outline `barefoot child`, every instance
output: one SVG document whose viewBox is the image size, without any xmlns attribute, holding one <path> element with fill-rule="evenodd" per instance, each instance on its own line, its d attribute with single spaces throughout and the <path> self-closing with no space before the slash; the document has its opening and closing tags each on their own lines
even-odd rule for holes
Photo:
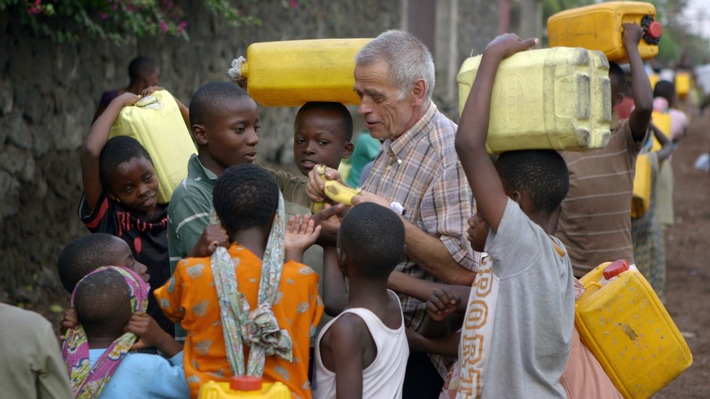
<svg viewBox="0 0 710 399">
<path fill-rule="evenodd" d="M 387 288 L 388 277 L 404 254 L 404 225 L 400 218 L 391 210 L 372 203 L 365 203 L 354 206 L 346 215 L 339 230 L 337 250 L 332 247 L 326 249 L 326 258 L 324 284 L 326 306 L 331 307 L 333 302 L 338 303 L 347 296 L 347 308 L 323 328 L 316 343 L 316 382 L 315 395 L 317 399 L 344 398 L 401 398 L 405 372 L 409 351 L 406 340 L 403 316 L 398 296 Z M 348 278 L 349 288 L 345 287 L 343 275 Z"/>
<path fill-rule="evenodd" d="M 148 316 L 144 313 L 147 305 L 148 285 L 137 275 L 125 267 L 100 267 L 86 276 L 77 285 L 72 296 L 72 305 L 76 310 L 80 324 L 68 331 L 62 349 L 62 353 L 69 370 L 74 397 L 106 399 L 135 397 L 187 398 L 189 394 L 182 366 L 182 354 L 180 346 Z M 128 352 L 136 346 L 136 334 L 141 337 L 141 346 L 155 346 L 168 356 L 169 360 L 157 355 Z"/>
<path fill-rule="evenodd" d="M 255 165 L 243 164 L 230 167 L 222 172 L 213 189 L 214 208 L 229 237 L 229 248 L 217 247 L 211 258 L 190 258 L 180 261 L 171 279 L 155 293 L 163 310 L 172 321 L 181 323 L 187 334 L 185 345 L 185 371 L 192 398 L 197 398 L 201 385 L 211 380 L 226 381 L 233 375 L 263 376 L 265 382 L 283 382 L 290 390 L 294 398 L 312 398 L 307 376 L 309 338 L 319 321 L 323 310 L 317 290 L 318 276 L 307 266 L 292 260 L 284 263 L 284 259 L 300 258 L 304 249 L 314 243 L 320 230 L 311 224 L 307 237 L 292 248 L 284 245 L 284 226 L 283 203 L 276 180 L 264 169 Z M 251 331 L 262 329 L 273 331 L 268 337 L 243 333 L 242 327 Z"/>
</svg>

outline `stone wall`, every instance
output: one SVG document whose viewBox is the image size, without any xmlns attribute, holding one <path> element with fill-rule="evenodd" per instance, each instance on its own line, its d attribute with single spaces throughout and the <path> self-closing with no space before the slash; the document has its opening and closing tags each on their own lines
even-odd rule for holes
<svg viewBox="0 0 710 399">
<path fill-rule="evenodd" d="M 262 26 L 234 28 L 193 2 L 184 1 L 191 40 L 168 38 L 133 39 L 121 47 L 107 41 L 86 39 L 79 43 L 57 45 L 46 39 L 33 36 L 27 29 L 17 24 L 15 17 L 6 11 L 0 13 L 0 92 L 0 247 L 0 300 L 40 309 L 52 308 L 54 298 L 66 298 L 56 278 L 55 263 L 57 255 L 66 242 L 87 232 L 77 217 L 77 206 L 81 192 L 81 177 L 78 150 L 88 129 L 101 92 L 127 85 L 126 65 L 138 53 L 155 58 L 161 66 L 161 84 L 186 103 L 196 88 L 209 81 L 227 80 L 226 72 L 232 59 L 246 53 L 246 47 L 253 42 L 293 39 L 339 37 L 374 37 L 385 29 L 400 28 L 401 1 L 364 0 L 355 2 L 345 1 L 311 0 L 294 10 L 281 1 L 262 1 L 249 12 L 262 18 Z M 262 138 L 259 148 L 259 159 L 277 162 L 289 162 L 294 108 L 260 108 Z M 496 28 L 476 29 L 470 23 L 486 19 L 476 5 L 488 4 L 482 0 L 472 2 L 462 1 L 459 19 L 461 46 L 468 46 L 457 59 L 462 60 L 478 37 L 491 38 Z M 441 104 L 442 109 L 456 110 L 455 103 Z M 493 14 L 487 21 L 496 21 Z"/>
</svg>

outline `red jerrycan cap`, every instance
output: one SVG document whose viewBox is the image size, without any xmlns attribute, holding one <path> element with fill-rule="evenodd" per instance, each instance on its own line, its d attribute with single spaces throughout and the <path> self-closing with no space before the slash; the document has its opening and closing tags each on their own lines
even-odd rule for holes
<svg viewBox="0 0 710 399">
<path fill-rule="evenodd" d="M 603 270 L 603 275 L 606 280 L 609 280 L 630 269 L 629 263 L 625 260 L 621 259 L 611 263 Z"/>
<path fill-rule="evenodd" d="M 657 21 L 652 21 L 646 29 L 648 36 L 654 39 L 659 39 L 661 38 L 663 29 L 661 24 Z"/>
<path fill-rule="evenodd" d="M 238 391 L 257 391 L 262 389 L 262 378 L 254 376 L 232 376 L 230 379 L 230 389 Z"/>
</svg>

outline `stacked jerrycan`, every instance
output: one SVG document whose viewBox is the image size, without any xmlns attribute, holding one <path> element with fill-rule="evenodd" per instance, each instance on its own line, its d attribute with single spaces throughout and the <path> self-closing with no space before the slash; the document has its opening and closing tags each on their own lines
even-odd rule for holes
<svg viewBox="0 0 710 399">
<path fill-rule="evenodd" d="M 267 106 L 299 106 L 310 101 L 339 102 L 346 104 L 359 104 L 359 99 L 353 89 L 354 81 L 355 54 L 372 39 L 316 39 L 287 41 L 253 43 L 247 49 L 247 60 L 239 66 L 241 77 L 248 79 L 247 91 L 259 104 Z"/>
<path fill-rule="evenodd" d="M 151 157 L 159 183 L 158 203 L 164 204 L 169 202 L 172 193 L 177 186 L 187 175 L 187 165 L 191 155 L 196 153 L 196 149 L 176 102 L 170 93 L 164 90 L 159 90 L 141 99 L 132 106 L 124 107 L 120 112 L 111 130 L 110 137 L 125 135 L 135 138 L 147 151 Z"/>
<path fill-rule="evenodd" d="M 581 48 L 558 47 L 520 52 L 504 60 L 499 67 L 493 89 L 488 137 L 486 145 L 488 152 L 492 154 L 513 150 L 526 149 L 582 150 L 606 147 L 610 136 L 611 107 L 610 82 L 608 76 L 608 62 L 602 53 Z M 459 85 L 459 112 L 463 110 L 481 61 L 481 55 L 464 61 L 457 78 Z"/>
<path fill-rule="evenodd" d="M 647 399 L 692 365 L 692 355 L 687 344 L 665 308 L 650 285 L 634 266 L 630 266 L 624 259 L 615 262 L 602 264 L 580 279 L 586 290 L 576 303 L 575 324 L 583 342 L 595 356 L 616 387 L 626 399 Z"/>
<path fill-rule="evenodd" d="M 550 17 L 547 26 L 550 47 L 564 46 L 573 47 L 579 47 L 601 51 L 607 56 L 608 60 L 623 63 L 628 61 L 621 34 L 623 30 L 622 23 L 634 23 L 639 25 L 644 29 L 644 34 L 638 46 L 642 60 L 654 57 L 658 54 L 658 45 L 662 32 L 662 26 L 655 19 L 656 12 L 653 4 L 641 2 L 606 2 L 560 12 Z"/>
<path fill-rule="evenodd" d="M 198 399 L 234 399 L 241 398 L 264 399 L 292 399 L 291 391 L 282 382 L 268 383 L 264 383 L 260 377 L 248 376 L 232 376 L 229 382 L 216 382 L 212 381 L 208 382 L 202 386 L 199 392 Z"/>
</svg>

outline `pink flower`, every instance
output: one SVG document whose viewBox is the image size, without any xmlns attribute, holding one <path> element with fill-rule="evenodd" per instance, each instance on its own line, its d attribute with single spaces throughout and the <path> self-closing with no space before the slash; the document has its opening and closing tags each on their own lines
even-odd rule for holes
<svg viewBox="0 0 710 399">
<path fill-rule="evenodd" d="M 167 23 L 164 19 L 163 21 L 161 21 L 160 27 L 161 31 L 165 33 L 166 32 L 168 31 Z"/>
<path fill-rule="evenodd" d="M 44 10 L 41 4 L 41 0 L 35 0 L 33 4 L 28 7 L 27 12 L 30 14 L 35 15 L 40 13 Z"/>
<path fill-rule="evenodd" d="M 98 12 L 98 15 L 101 20 L 104 20 L 108 18 L 108 14 L 103 12 Z"/>
<path fill-rule="evenodd" d="M 187 26 L 187 22 L 183 21 L 182 22 L 181 21 L 177 27 L 177 33 L 180 34 L 184 33 L 185 27 Z"/>
<path fill-rule="evenodd" d="M 289 3 L 292 8 L 297 9 L 299 6 L 298 2 L 295 0 L 289 0 Z"/>
</svg>

